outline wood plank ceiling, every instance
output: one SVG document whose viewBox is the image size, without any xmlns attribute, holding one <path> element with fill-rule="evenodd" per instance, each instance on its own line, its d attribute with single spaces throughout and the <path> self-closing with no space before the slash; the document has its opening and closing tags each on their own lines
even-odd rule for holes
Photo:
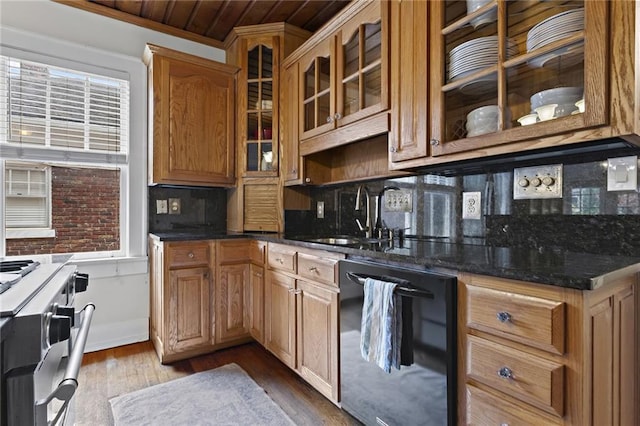
<svg viewBox="0 0 640 426">
<path fill-rule="evenodd" d="M 170 0 L 56 0 L 61 3 L 145 27 L 221 48 L 225 39 L 233 27 L 278 22 L 285 22 L 312 32 L 318 29 L 349 3 L 350 0 Z"/>
</svg>

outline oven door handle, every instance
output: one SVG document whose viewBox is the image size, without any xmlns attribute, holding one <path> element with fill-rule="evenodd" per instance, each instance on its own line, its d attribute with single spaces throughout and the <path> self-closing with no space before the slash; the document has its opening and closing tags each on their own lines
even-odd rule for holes
<svg viewBox="0 0 640 426">
<path fill-rule="evenodd" d="M 44 399 L 36 403 L 36 408 L 45 407 L 55 398 L 65 402 L 56 415 L 55 419 L 50 423 L 55 425 L 60 417 L 66 409 L 78 386 L 78 377 L 83 357 L 91 321 L 95 310 L 95 304 L 89 303 L 80 311 L 84 311 L 82 323 L 77 335 L 77 340 L 70 353 L 63 380 L 59 384 L 55 390 Z"/>
<path fill-rule="evenodd" d="M 351 272 L 346 272 L 346 276 L 353 282 L 358 284 L 364 286 L 365 280 L 369 278 L 376 280 L 389 282 L 397 284 L 395 292 L 403 296 L 418 297 L 430 299 L 434 299 L 434 294 L 429 291 L 423 290 L 413 287 L 409 281 L 392 277 L 359 274 Z"/>
</svg>

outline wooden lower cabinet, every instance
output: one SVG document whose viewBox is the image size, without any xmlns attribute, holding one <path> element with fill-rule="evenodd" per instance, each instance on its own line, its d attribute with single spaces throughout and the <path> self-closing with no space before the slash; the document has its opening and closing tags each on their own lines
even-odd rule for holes
<svg viewBox="0 0 640 426">
<path fill-rule="evenodd" d="M 469 274 L 459 274 L 458 309 L 458 369 L 458 424 L 499 424 L 537 425 L 544 424 L 591 426 L 610 425 L 638 425 L 638 381 L 640 329 L 638 316 L 640 276 L 632 274 L 607 280 L 596 290 L 584 291 Z"/>
<path fill-rule="evenodd" d="M 216 343 L 221 343 L 235 340 L 239 338 L 247 337 L 249 333 L 248 315 L 245 314 L 245 302 L 247 293 L 246 289 L 250 282 L 249 278 L 250 264 L 233 264 L 231 265 L 221 265 L 218 269 L 218 278 L 216 288 Z"/>
<path fill-rule="evenodd" d="M 338 360 L 336 356 L 339 352 L 338 343 L 338 312 L 339 308 L 338 289 L 329 287 L 325 285 L 318 285 L 298 279 L 297 284 L 298 293 L 297 318 L 297 352 L 298 364 L 297 368 L 301 376 L 310 383 L 323 394 L 334 401 L 338 401 L 339 397 L 338 374 Z"/>
<path fill-rule="evenodd" d="M 268 349 L 290 368 L 296 368 L 296 330 L 295 326 L 296 318 L 296 296 L 295 291 L 296 279 L 277 272 L 268 271 L 266 275 L 265 288 L 265 347 Z"/>
</svg>

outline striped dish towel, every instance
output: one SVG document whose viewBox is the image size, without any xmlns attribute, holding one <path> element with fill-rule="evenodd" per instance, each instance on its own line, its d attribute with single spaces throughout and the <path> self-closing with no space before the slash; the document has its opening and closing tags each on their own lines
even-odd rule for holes
<svg viewBox="0 0 640 426">
<path fill-rule="evenodd" d="M 400 370 L 401 358 L 402 324 L 402 309 L 401 296 L 395 295 L 394 290 L 397 284 L 368 278 L 364 282 L 364 297 L 361 327 L 361 353 L 364 359 L 377 365 L 389 374 L 392 366 Z"/>
</svg>

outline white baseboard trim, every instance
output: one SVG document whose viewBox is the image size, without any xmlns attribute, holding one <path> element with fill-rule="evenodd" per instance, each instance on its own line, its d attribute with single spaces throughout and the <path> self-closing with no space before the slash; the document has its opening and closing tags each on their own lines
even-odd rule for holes
<svg viewBox="0 0 640 426">
<path fill-rule="evenodd" d="M 126 321 L 106 324 L 92 324 L 85 349 L 85 353 L 106 349 L 149 340 L 149 318 L 137 318 Z"/>
</svg>

